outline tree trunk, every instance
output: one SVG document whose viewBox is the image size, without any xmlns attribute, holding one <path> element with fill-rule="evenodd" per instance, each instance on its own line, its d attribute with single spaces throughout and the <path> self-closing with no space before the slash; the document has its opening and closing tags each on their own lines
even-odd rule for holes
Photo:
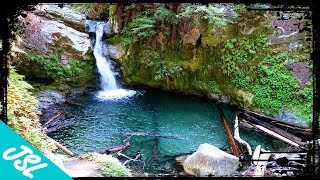
<svg viewBox="0 0 320 180">
<path fill-rule="evenodd" d="M 116 6 L 116 14 L 118 29 L 117 31 L 119 31 L 116 33 L 120 34 L 122 33 L 123 27 L 123 19 L 124 7 L 123 3 L 118 3 Z"/>
<path fill-rule="evenodd" d="M 298 144 L 302 146 L 306 145 L 304 144 L 306 143 L 302 142 L 301 138 L 298 137 L 284 130 L 279 128 L 274 125 L 255 118 L 250 116 L 245 113 L 242 113 L 247 116 L 247 120 L 252 124 L 257 124 L 261 126 L 264 128 L 258 128 L 259 129 L 266 132 L 266 131 L 270 130 L 271 131 L 282 136 L 283 137 L 293 142 L 295 143 L 293 144 Z M 273 133 L 269 133 L 267 132 L 269 134 L 273 136 L 275 135 Z M 265 128 L 269 130 L 265 130 L 262 129 Z M 257 125 L 253 125 L 256 127 L 257 127 Z M 279 138 L 282 139 L 284 138 Z M 292 144 L 291 142 L 289 143 Z M 287 140 L 286 142 L 288 142 Z"/>
<path fill-rule="evenodd" d="M 219 108 L 221 119 L 223 123 L 227 136 L 228 139 L 234 155 L 237 157 L 239 157 L 239 151 L 234 139 L 230 130 L 227 123 L 223 112 L 221 108 L 219 107 L 221 106 L 218 106 Z"/>
</svg>

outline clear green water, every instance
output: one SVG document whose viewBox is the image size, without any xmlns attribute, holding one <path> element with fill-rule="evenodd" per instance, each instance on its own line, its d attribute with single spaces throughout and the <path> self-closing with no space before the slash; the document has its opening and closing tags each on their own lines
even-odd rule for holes
<svg viewBox="0 0 320 180">
<path fill-rule="evenodd" d="M 94 93 L 78 97 L 75 101 L 83 106 L 66 106 L 65 109 L 69 116 L 75 120 L 75 123 L 67 127 L 62 128 L 50 134 L 50 136 L 77 154 L 93 151 L 101 148 L 114 146 L 121 144 L 129 136 L 125 133 L 140 132 L 144 132 L 164 136 L 175 136 L 179 139 L 158 138 L 145 136 L 131 136 L 130 141 L 131 147 L 123 153 L 134 158 L 138 153 L 142 153 L 142 159 L 145 163 L 144 171 L 152 174 L 172 172 L 174 160 L 175 156 L 196 151 L 200 144 L 207 143 L 211 144 L 225 150 L 229 148 L 228 142 L 218 109 L 216 104 L 208 102 L 199 98 L 174 95 L 156 91 L 148 91 L 144 92 L 140 91 L 134 96 L 126 99 L 114 100 L 100 101 L 96 98 Z M 282 144 L 274 139 L 263 134 L 241 128 L 240 133 L 241 137 L 249 143 L 254 149 L 256 145 L 260 144 L 266 149 L 278 149 Z M 222 106 L 230 128 L 233 129 L 233 123 L 235 108 L 224 104 Z M 132 168 L 139 166 L 140 170 L 144 165 L 140 163 L 132 163 Z"/>
</svg>

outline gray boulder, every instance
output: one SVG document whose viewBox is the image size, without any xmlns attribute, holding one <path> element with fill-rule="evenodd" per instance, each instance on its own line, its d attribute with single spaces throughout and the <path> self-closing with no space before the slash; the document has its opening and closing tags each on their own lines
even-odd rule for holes
<svg viewBox="0 0 320 180">
<path fill-rule="evenodd" d="M 47 43 L 53 46 L 57 44 L 59 44 L 64 50 L 64 54 L 68 55 L 67 56 L 79 59 L 84 59 L 86 55 L 90 52 L 91 48 L 91 42 L 88 34 L 80 32 L 63 24 L 56 21 L 42 21 L 42 26 L 41 33 L 47 37 Z"/>
<path fill-rule="evenodd" d="M 216 147 L 212 145 L 208 144 L 201 144 L 197 151 L 188 157 L 183 163 L 183 167 L 186 173 L 190 175 L 201 176 L 206 176 L 210 175 L 215 176 L 228 176 L 233 174 L 237 169 L 239 165 L 239 159 L 236 157 L 223 151 Z"/>
<path fill-rule="evenodd" d="M 65 5 L 61 8 L 56 4 L 52 4 L 42 3 L 44 4 L 39 4 L 36 6 L 36 10 L 35 12 L 36 14 L 44 16 L 49 19 L 54 19 L 61 22 L 70 27 L 83 32 L 85 31 L 85 23 L 86 17 L 84 13 L 81 13 L 72 9 Z"/>
</svg>

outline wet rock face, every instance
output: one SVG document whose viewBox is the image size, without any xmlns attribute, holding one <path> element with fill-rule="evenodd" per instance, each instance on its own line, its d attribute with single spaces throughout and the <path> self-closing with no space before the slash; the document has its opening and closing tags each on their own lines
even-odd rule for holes
<svg viewBox="0 0 320 180">
<path fill-rule="evenodd" d="M 47 43 L 51 45 L 51 46 L 60 45 L 64 50 L 64 54 L 67 56 L 79 59 L 85 59 L 85 56 L 90 52 L 91 48 L 91 43 L 89 37 L 89 35 L 85 33 L 82 33 L 62 24 L 55 21 L 44 21 L 43 20 L 42 25 L 41 33 L 46 36 L 49 37 Z"/>
<path fill-rule="evenodd" d="M 306 83 L 311 79 L 312 75 L 312 70 L 306 63 L 300 62 L 295 62 L 287 64 L 287 68 L 288 67 L 299 82 L 300 84 L 300 89 L 304 89 L 306 87 Z"/>
<path fill-rule="evenodd" d="M 279 112 L 278 118 L 286 121 L 289 122 L 303 126 L 308 127 L 308 126 L 305 122 L 299 121 L 297 117 L 291 112 L 286 111 L 285 109 L 281 109 L 280 114 Z"/>
<path fill-rule="evenodd" d="M 65 6 L 59 8 L 57 4 L 41 4 L 36 6 L 35 10 L 24 12 L 24 15 L 17 18 L 17 25 L 19 28 L 15 34 L 16 38 L 14 42 L 13 41 L 14 46 L 23 52 L 18 51 L 12 52 L 14 64 L 13 64 L 21 74 L 25 75 L 26 79 L 32 81 L 57 87 L 56 89 L 61 89 L 65 90 L 74 87 L 87 87 L 91 86 L 94 78 L 93 62 L 91 41 L 89 35 L 85 31 L 85 15 L 71 9 Z M 56 71 L 53 67 L 55 64 L 59 69 L 60 74 L 57 75 Z M 80 69 L 76 72 L 74 68 Z M 58 64 L 53 61 L 58 61 Z M 46 67 L 46 64 L 51 66 Z"/>
<path fill-rule="evenodd" d="M 311 35 L 311 31 L 309 30 L 310 26 L 306 19 L 307 15 L 303 13 L 287 13 L 279 12 L 274 18 L 271 23 L 275 30 L 273 34 L 269 36 L 269 43 L 272 44 L 280 44 L 285 43 L 289 44 L 289 48 L 294 48 L 301 45 L 299 44 L 301 43 L 305 43 L 307 37 Z"/>
<path fill-rule="evenodd" d="M 196 26 L 188 19 L 184 19 L 181 23 L 180 30 L 179 28 L 179 33 L 182 39 L 183 44 L 196 45 L 197 42 L 200 37 L 200 32 L 197 26 Z"/>
<path fill-rule="evenodd" d="M 39 94 L 38 99 L 37 110 L 41 112 L 40 119 L 40 121 L 42 125 L 42 128 L 46 134 L 54 131 L 58 129 L 69 125 L 73 123 L 75 119 L 68 117 L 68 116 L 64 109 L 64 108 L 63 104 L 68 102 L 69 99 L 72 99 L 81 94 L 85 93 L 85 89 L 74 89 L 64 93 L 56 91 L 44 91 Z"/>
</svg>

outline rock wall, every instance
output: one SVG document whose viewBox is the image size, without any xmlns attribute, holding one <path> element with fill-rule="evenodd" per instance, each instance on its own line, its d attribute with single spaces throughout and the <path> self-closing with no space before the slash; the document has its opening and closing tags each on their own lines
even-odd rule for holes
<svg viewBox="0 0 320 180">
<path fill-rule="evenodd" d="M 43 83 L 49 85 L 54 89 L 67 89 L 77 87 L 83 87 L 92 86 L 94 82 L 94 60 L 92 54 L 92 47 L 89 35 L 85 31 L 85 15 L 78 12 L 65 6 L 61 8 L 55 4 L 38 4 L 33 12 L 25 12 L 25 14 L 18 17 L 17 23 L 20 27 L 19 31 L 16 35 L 16 39 L 13 44 L 15 48 L 22 50 L 26 53 L 13 51 L 13 65 L 15 65 L 20 73 L 25 75 L 28 80 Z"/>
<path fill-rule="evenodd" d="M 242 108 L 247 108 L 254 111 L 295 121 L 311 121 L 312 110 L 310 96 L 312 90 L 310 50 L 311 36 L 310 29 L 310 20 L 306 19 L 307 13 L 291 13 L 260 11 L 248 11 L 244 9 L 242 13 L 236 13 L 231 4 L 224 6 L 222 16 L 231 21 L 225 26 L 213 25 L 196 14 L 189 17 L 178 18 L 178 23 L 167 25 L 169 33 L 162 29 L 165 23 L 160 23 L 156 16 L 149 15 L 144 18 L 149 18 L 149 22 L 155 21 L 154 29 L 150 28 L 149 32 L 154 30 L 155 34 L 148 37 L 141 37 L 134 43 L 126 43 L 136 36 L 128 36 L 128 32 L 124 31 L 110 39 L 117 49 L 120 55 L 114 57 L 123 67 L 123 72 L 126 83 L 136 85 L 155 87 L 170 91 L 177 91 L 188 94 L 195 94 L 208 97 L 220 101 L 237 105 Z M 134 23 L 142 23 L 144 19 L 134 21 L 135 18 L 140 19 L 142 14 L 135 16 L 136 11 L 131 9 L 131 18 Z M 141 9 L 148 7 L 158 12 L 157 5 L 149 5 L 135 6 Z M 129 33 L 142 29 L 134 29 L 136 25 L 128 23 L 123 29 L 132 28 Z M 176 17 L 179 17 L 181 5 L 177 6 Z M 285 97 L 286 92 L 291 93 L 293 90 L 296 94 L 289 96 Z M 280 72 L 284 74 L 277 77 L 271 74 Z M 295 116 L 283 116 L 294 111 Z M 124 11 L 122 15 L 126 17 L 130 12 Z M 277 58 L 280 64 L 279 68 L 275 62 Z M 293 99 L 297 101 L 292 103 L 287 99 Z M 150 24 L 145 24 L 145 27 L 150 27 Z M 208 7 L 202 6 L 200 10 Z M 119 23 L 114 24 L 119 28 Z M 121 17 L 120 13 L 115 17 Z M 159 28 L 156 24 L 162 24 Z M 273 82 L 280 82 L 279 85 Z M 267 54 L 271 56 L 266 58 Z M 267 64 L 270 62 L 275 64 Z"/>
</svg>

